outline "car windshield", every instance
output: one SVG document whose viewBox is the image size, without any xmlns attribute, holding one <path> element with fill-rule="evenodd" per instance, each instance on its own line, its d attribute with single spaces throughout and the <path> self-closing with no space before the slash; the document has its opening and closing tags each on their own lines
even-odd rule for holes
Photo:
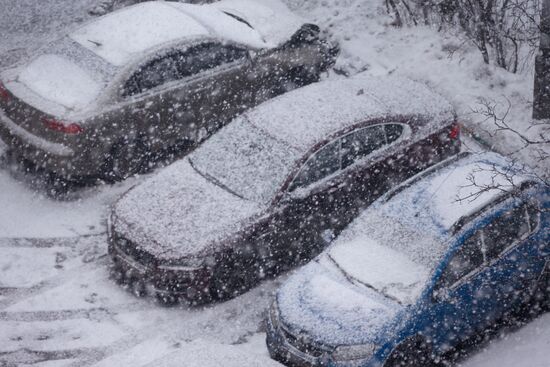
<svg viewBox="0 0 550 367">
<path fill-rule="evenodd" d="M 195 152 L 190 156 L 190 162 L 196 170 L 216 184 L 243 198 L 264 204 L 271 201 L 288 176 L 297 157 L 297 152 L 289 146 L 275 139 L 243 118 L 239 118 L 211 137 Z"/>
<path fill-rule="evenodd" d="M 416 301 L 425 287 L 433 270 L 437 265 L 443 254 L 445 245 L 441 239 L 433 237 L 416 229 L 410 228 L 376 213 L 376 215 L 369 215 L 361 217 L 348 228 L 328 252 L 327 256 L 350 281 L 370 288 L 401 304 L 411 304 Z"/>
</svg>

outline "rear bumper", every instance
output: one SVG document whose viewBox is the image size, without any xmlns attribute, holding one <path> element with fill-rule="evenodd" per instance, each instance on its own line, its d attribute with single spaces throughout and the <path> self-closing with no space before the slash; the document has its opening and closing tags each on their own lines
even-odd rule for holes
<svg viewBox="0 0 550 367">
<path fill-rule="evenodd" d="M 96 173 L 97 167 L 92 168 L 88 159 L 71 147 L 64 144 L 52 142 L 31 133 L 18 125 L 12 120 L 0 109 L 0 138 L 18 156 L 47 171 L 56 173 L 64 177 L 83 177 L 90 176 Z"/>
</svg>

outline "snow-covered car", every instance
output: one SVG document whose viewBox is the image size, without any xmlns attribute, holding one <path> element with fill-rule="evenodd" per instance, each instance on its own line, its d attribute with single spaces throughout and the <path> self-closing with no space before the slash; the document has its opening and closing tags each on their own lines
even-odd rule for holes
<svg viewBox="0 0 550 367">
<path fill-rule="evenodd" d="M 0 74 L 0 137 L 21 157 L 62 177 L 76 180 L 95 176 L 122 179 L 143 168 L 148 158 L 172 146 L 188 146 L 199 142 L 243 110 L 294 87 L 313 82 L 334 63 L 339 49 L 319 28 L 294 15 L 278 0 L 224 0 L 213 4 L 199 5 L 160 1 L 146 2 L 127 7 L 93 20 L 47 46 L 29 61 Z"/>
<path fill-rule="evenodd" d="M 128 192 L 114 205 L 109 231 L 111 253 L 117 278 L 132 283 L 137 293 L 142 293 L 150 283 L 161 300 L 172 302 L 179 296 L 198 303 L 213 298 L 226 298 L 250 288 L 260 279 L 312 258 L 363 208 L 392 186 L 422 169 L 457 153 L 460 148 L 459 130 L 452 107 L 441 97 L 422 84 L 403 78 L 375 78 L 359 75 L 352 78 L 315 83 L 280 96 L 242 115 L 215 134 L 188 157 L 170 166 Z"/>
<path fill-rule="evenodd" d="M 321 255 L 291 276 L 280 288 L 268 316 L 267 344 L 272 357 L 285 363 L 302 366 L 432 366 L 444 353 L 523 305 L 540 289 L 547 304 L 550 300 L 550 190 L 532 175 L 515 172 L 512 165 L 503 157 L 494 153 L 483 153 L 447 160 L 410 179 L 383 196 L 357 217 Z"/>
</svg>

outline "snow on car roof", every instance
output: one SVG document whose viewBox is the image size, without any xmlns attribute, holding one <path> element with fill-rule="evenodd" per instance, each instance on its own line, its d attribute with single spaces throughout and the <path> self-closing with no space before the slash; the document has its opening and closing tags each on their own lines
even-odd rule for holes
<svg viewBox="0 0 550 367">
<path fill-rule="evenodd" d="M 135 55 L 157 47 L 163 44 L 186 38 L 214 35 L 222 39 L 247 45 L 256 48 L 261 48 L 277 45 L 264 42 L 259 32 L 215 7 L 207 5 L 198 5 L 156 1 L 137 4 L 117 11 L 100 18 L 82 27 L 71 34 L 71 38 L 114 65 L 121 66 L 130 61 Z"/>
<path fill-rule="evenodd" d="M 495 173 L 495 169 L 501 172 L 507 172 L 514 165 L 504 157 L 491 152 L 470 155 L 434 172 L 426 177 L 414 183 L 378 206 L 384 214 L 416 228 L 421 228 L 423 232 L 428 231 L 444 238 L 448 236 L 452 228 L 461 218 L 473 214 L 504 193 L 513 189 L 529 178 L 525 175 L 515 174 L 510 182 L 505 176 Z"/>
<path fill-rule="evenodd" d="M 453 109 L 447 101 L 421 83 L 399 77 L 375 78 L 360 74 L 350 78 L 326 81 L 310 85 L 280 96 L 264 104 L 247 114 L 252 123 L 275 137 L 302 151 L 307 150 L 332 134 L 360 122 L 373 119 L 382 119 L 391 116 L 413 116 L 428 120 L 435 120 L 435 125 L 445 123 L 454 118 Z M 426 128 L 435 128 L 429 124 Z"/>
<path fill-rule="evenodd" d="M 102 17 L 86 25 L 72 33 L 70 37 L 86 48 L 92 51 L 114 65 L 120 66 L 128 62 L 133 55 L 164 43 L 184 37 L 206 35 L 210 32 L 197 21 L 182 12 L 175 11 L 174 8 L 163 2 L 147 2 L 125 8 Z"/>
</svg>

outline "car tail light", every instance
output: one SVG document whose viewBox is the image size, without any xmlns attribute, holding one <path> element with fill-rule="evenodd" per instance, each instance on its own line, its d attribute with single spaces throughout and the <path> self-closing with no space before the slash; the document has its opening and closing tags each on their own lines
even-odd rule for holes
<svg viewBox="0 0 550 367">
<path fill-rule="evenodd" d="M 449 138 L 454 140 L 459 138 L 460 134 L 460 126 L 458 123 L 454 123 L 451 127 L 450 132 L 449 130 L 448 136 Z"/>
<path fill-rule="evenodd" d="M 82 132 L 83 128 L 79 125 L 75 123 L 69 123 L 51 118 L 43 118 L 42 122 L 46 128 L 56 131 L 61 132 L 68 134 L 77 134 Z"/>
<path fill-rule="evenodd" d="M 4 101 L 8 101 L 11 99 L 11 95 L 10 94 L 2 82 L 0 82 L 0 99 Z"/>
</svg>

